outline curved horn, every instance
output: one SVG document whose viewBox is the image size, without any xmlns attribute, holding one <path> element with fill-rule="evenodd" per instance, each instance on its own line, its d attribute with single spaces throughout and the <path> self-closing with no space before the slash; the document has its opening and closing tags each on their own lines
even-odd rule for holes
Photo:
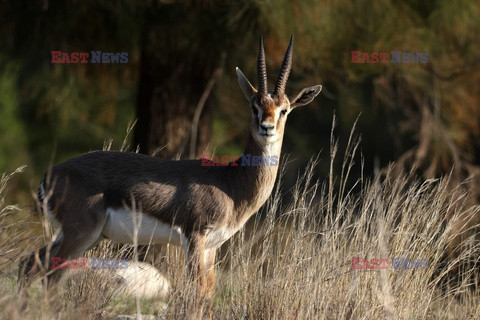
<svg viewBox="0 0 480 320">
<path fill-rule="evenodd" d="M 263 38 L 264 37 L 260 36 L 259 44 L 259 48 L 257 64 L 258 86 L 258 91 L 259 91 L 261 95 L 267 95 L 267 78 L 266 65 L 264 47 L 263 42 Z"/>
<path fill-rule="evenodd" d="M 294 38 L 292 34 L 290 41 L 290 42 L 284 57 L 279 75 L 278 76 L 277 81 L 275 87 L 274 94 L 284 93 L 291 68 L 292 60 L 293 46 L 293 42 Z"/>
</svg>

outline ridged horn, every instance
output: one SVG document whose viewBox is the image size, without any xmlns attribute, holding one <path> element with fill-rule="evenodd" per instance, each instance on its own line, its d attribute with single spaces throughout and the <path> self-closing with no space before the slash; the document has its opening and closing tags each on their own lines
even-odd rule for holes
<svg viewBox="0 0 480 320">
<path fill-rule="evenodd" d="M 289 45 L 286 51 L 282 64 L 280 72 L 277 79 L 274 91 L 274 94 L 279 95 L 277 94 L 284 93 L 291 68 L 292 62 L 293 46 L 293 42 L 294 38 L 292 34 Z"/>
<path fill-rule="evenodd" d="M 259 48 L 257 64 L 258 86 L 258 92 L 262 95 L 267 95 L 267 77 L 266 64 L 264 47 L 263 42 L 263 38 L 264 37 L 260 36 L 259 44 Z"/>
</svg>

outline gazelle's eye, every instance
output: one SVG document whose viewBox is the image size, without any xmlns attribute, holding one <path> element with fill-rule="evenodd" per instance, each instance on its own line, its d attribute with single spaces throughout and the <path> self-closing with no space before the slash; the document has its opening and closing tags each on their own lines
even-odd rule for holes
<svg viewBox="0 0 480 320">
<path fill-rule="evenodd" d="M 282 115 L 286 115 L 287 113 L 287 109 L 283 109 L 281 112 Z"/>
</svg>

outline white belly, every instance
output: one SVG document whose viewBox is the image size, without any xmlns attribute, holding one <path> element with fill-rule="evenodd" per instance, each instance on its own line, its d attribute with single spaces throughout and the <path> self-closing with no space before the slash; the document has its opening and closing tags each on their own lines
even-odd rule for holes
<svg viewBox="0 0 480 320">
<path fill-rule="evenodd" d="M 108 208 L 106 212 L 107 220 L 102 232 L 102 235 L 114 242 L 126 244 L 126 243 L 133 244 L 136 237 L 137 244 L 142 245 L 168 243 L 186 248 L 186 238 L 180 227 L 173 226 L 169 224 L 166 224 L 153 217 L 139 213 L 134 213 L 129 210 Z M 219 228 L 209 230 L 206 235 L 205 249 L 215 249 L 219 247 L 236 233 L 239 228 Z"/>
<path fill-rule="evenodd" d="M 166 224 L 153 217 L 139 213 L 134 213 L 129 210 L 108 208 L 106 212 L 107 218 L 102 234 L 109 239 L 118 243 L 128 243 L 133 244 L 136 237 L 137 244 L 141 245 L 165 243 L 170 243 L 174 245 L 185 245 L 186 240 L 181 228 Z"/>
</svg>

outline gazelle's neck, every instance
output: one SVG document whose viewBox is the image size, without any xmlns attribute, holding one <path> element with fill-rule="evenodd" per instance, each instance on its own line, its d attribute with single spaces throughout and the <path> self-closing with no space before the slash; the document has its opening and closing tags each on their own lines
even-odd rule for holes
<svg viewBox="0 0 480 320">
<path fill-rule="evenodd" d="M 280 158 L 283 137 L 282 137 L 274 143 L 266 144 L 262 144 L 255 140 L 250 132 L 248 143 L 245 149 L 244 154 L 250 154 L 253 156 L 270 157 L 274 156 Z"/>
<path fill-rule="evenodd" d="M 262 206 L 271 194 L 277 175 L 281 152 L 282 138 L 274 143 L 266 145 L 262 145 L 255 140 L 250 133 L 248 143 L 245 149 L 244 155 L 252 157 L 251 165 L 242 165 L 241 158 L 238 166 L 231 168 L 235 171 L 231 176 L 230 184 L 233 190 L 235 205 L 235 213 L 237 222 L 243 223 Z M 253 157 L 259 157 L 263 161 L 265 161 L 266 165 L 255 166 L 253 161 Z"/>
</svg>

